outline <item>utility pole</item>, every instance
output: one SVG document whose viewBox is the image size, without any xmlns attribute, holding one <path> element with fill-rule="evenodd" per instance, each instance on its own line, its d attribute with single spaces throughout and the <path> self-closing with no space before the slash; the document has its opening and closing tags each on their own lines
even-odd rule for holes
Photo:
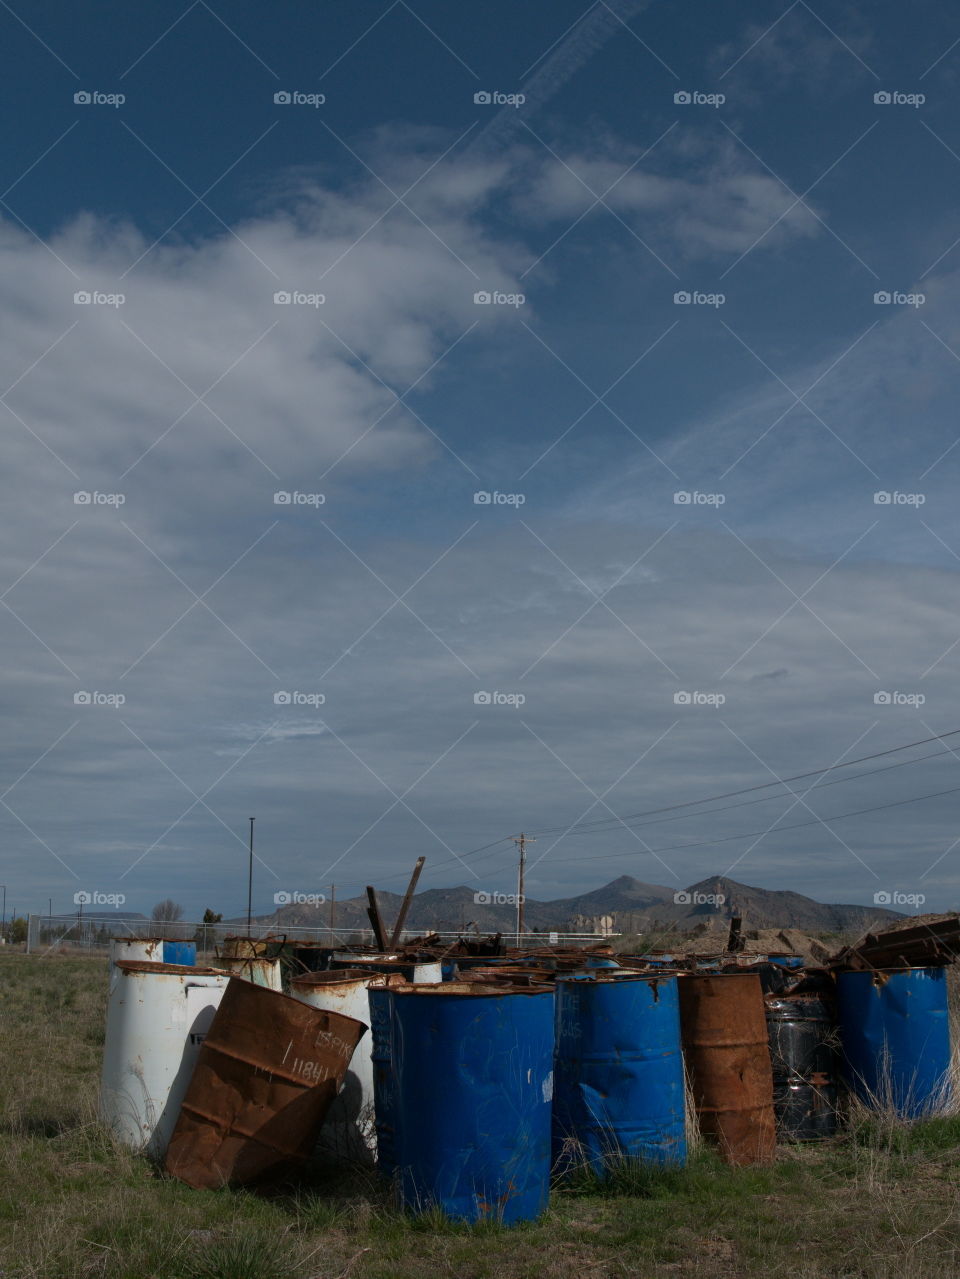
<svg viewBox="0 0 960 1279">
<path fill-rule="evenodd" d="M 247 932 L 248 938 L 251 934 L 252 906 L 253 853 L 254 825 L 255 817 L 249 817 L 249 849 L 248 882 L 247 925 Z"/>
<path fill-rule="evenodd" d="M 522 831 L 519 836 L 513 838 L 519 849 L 518 881 L 516 923 L 517 939 L 517 945 L 520 947 L 524 924 L 524 915 L 526 843 L 537 841 L 529 840 Z"/>
<path fill-rule="evenodd" d="M 330 891 L 330 914 L 329 927 L 331 935 L 331 945 L 335 928 L 335 909 L 336 903 L 335 888 L 335 884 L 331 882 Z"/>
<path fill-rule="evenodd" d="M 1 886 L 2 888 L 3 901 L 2 904 L 2 922 L 0 922 L 0 936 L 6 937 L 6 886 L 5 884 Z"/>
</svg>

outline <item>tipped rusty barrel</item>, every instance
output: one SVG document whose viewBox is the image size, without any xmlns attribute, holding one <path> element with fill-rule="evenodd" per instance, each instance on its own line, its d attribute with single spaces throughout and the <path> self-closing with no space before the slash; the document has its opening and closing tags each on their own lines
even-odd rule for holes
<svg viewBox="0 0 960 1279">
<path fill-rule="evenodd" d="M 717 1142 L 725 1162 L 735 1165 L 769 1163 L 775 1158 L 776 1134 L 773 1104 L 773 1083 L 763 996 L 759 976 L 753 974 L 685 975 L 679 979 L 682 1042 L 701 1133 Z"/>
<path fill-rule="evenodd" d="M 281 1165 L 304 1160 L 311 1154 L 324 1118 L 339 1089 L 355 1049 L 367 1026 L 361 1021 L 333 1012 L 321 1011 L 288 996 L 245 981 L 231 979 L 203 1044 L 166 1154 L 166 1171 L 198 1189 L 245 1183 Z"/>
</svg>

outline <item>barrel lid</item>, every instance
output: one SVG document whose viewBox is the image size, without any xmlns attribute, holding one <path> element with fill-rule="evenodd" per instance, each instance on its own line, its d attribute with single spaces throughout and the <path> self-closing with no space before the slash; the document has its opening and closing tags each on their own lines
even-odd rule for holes
<svg viewBox="0 0 960 1279">
<path fill-rule="evenodd" d="M 510 985 L 506 983 L 458 982 L 444 983 L 404 983 L 390 987 L 395 995 L 407 995 L 458 997 L 502 997 L 506 995 L 531 995 L 554 994 L 553 986 L 546 985 Z"/>
<path fill-rule="evenodd" d="M 125 973 L 171 974 L 187 976 L 216 976 L 227 977 L 231 975 L 217 968 L 163 963 L 156 963 L 148 961 L 120 959 L 116 962 L 115 967 Z"/>
</svg>

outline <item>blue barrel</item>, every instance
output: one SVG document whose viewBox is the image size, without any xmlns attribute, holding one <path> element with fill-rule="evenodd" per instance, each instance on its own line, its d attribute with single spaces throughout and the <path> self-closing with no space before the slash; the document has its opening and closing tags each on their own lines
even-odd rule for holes
<svg viewBox="0 0 960 1279">
<path fill-rule="evenodd" d="M 585 965 L 587 969 L 597 970 L 608 969 L 619 969 L 620 965 L 617 961 L 607 956 L 593 955 L 588 955 L 586 959 Z"/>
<path fill-rule="evenodd" d="M 172 964 L 191 967 L 196 966 L 196 942 L 184 940 L 163 940 L 163 963 Z"/>
<path fill-rule="evenodd" d="M 369 992 L 373 1035 L 374 1087 L 380 1170 L 393 1178 L 402 1206 L 415 1212 L 437 1207 L 450 1219 L 472 1222 L 488 1219 L 508 1224 L 538 1218 L 548 1206 L 551 1159 L 551 1102 L 553 1089 L 554 999 L 553 988 L 493 986 L 478 983 L 391 986 Z"/>
<path fill-rule="evenodd" d="M 555 1161 L 562 1171 L 583 1162 L 602 1174 L 616 1160 L 627 1158 L 663 1165 L 683 1165 L 686 1159 L 684 1070 L 681 1043 L 677 977 L 621 974 L 584 981 L 561 977 L 557 983 L 557 1042 L 555 1072 L 553 1148 Z"/>
<path fill-rule="evenodd" d="M 839 1023 L 843 1050 L 844 1071 L 851 1087 L 866 1104 L 882 1108 L 891 1106 L 904 1117 L 917 1118 L 937 1111 L 948 1097 L 950 1056 L 946 969 L 941 967 L 871 972 L 840 972 L 837 983 Z"/>
</svg>

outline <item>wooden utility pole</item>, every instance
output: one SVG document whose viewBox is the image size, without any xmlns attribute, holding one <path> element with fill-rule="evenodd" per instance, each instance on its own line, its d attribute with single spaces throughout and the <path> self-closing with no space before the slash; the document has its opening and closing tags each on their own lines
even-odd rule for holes
<svg viewBox="0 0 960 1279">
<path fill-rule="evenodd" d="M 402 931 L 412 900 L 417 883 L 425 861 L 425 857 L 421 856 L 416 863 L 394 927 L 390 942 L 390 950 L 396 948 L 399 943 Z"/>
<path fill-rule="evenodd" d="M 525 886 L 525 868 L 526 854 L 525 850 L 527 842 L 535 842 L 535 840 L 529 840 L 522 831 L 518 837 L 513 837 L 514 841 L 518 845 L 519 855 L 516 922 L 517 940 L 517 945 L 520 946 L 524 925 Z"/>
</svg>

